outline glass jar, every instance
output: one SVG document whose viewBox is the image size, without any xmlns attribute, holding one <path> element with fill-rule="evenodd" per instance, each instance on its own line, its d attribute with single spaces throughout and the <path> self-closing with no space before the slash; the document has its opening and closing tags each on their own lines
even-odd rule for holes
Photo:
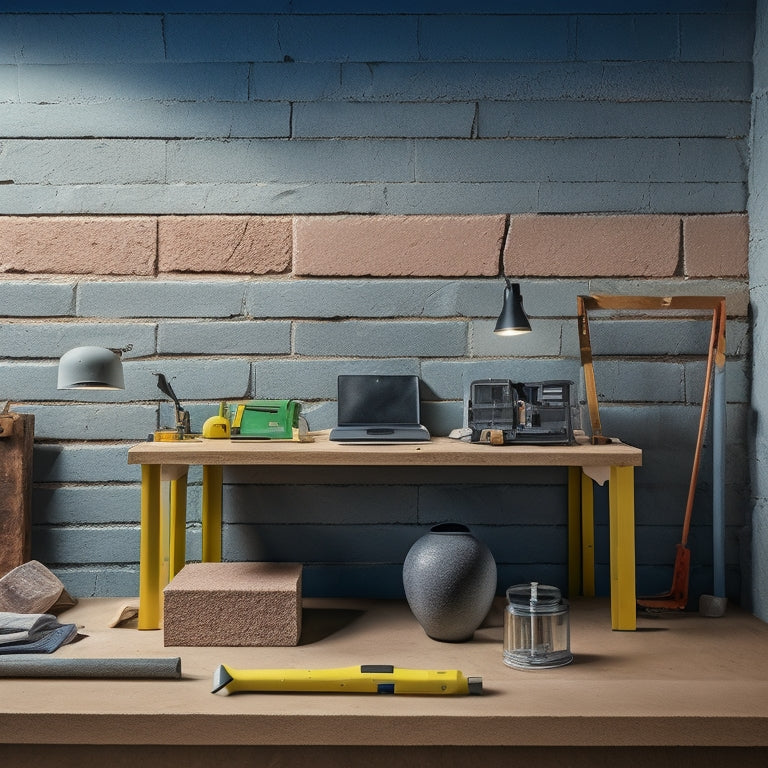
<svg viewBox="0 0 768 768">
<path fill-rule="evenodd" d="M 570 648 L 569 605 L 556 587 L 531 582 L 510 587 L 507 591 L 508 602 L 504 619 L 504 664 L 520 669 L 537 669 L 558 667 L 570 663 L 573 658 Z"/>
</svg>

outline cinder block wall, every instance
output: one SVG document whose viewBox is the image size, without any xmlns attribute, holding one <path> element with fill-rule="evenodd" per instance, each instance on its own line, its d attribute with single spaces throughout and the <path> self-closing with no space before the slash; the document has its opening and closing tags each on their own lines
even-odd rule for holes
<svg viewBox="0 0 768 768">
<path fill-rule="evenodd" d="M 335 379 L 339 372 L 417 372 L 430 392 L 424 420 L 437 435 L 463 423 L 463 394 L 473 379 L 492 376 L 526 380 L 580 377 L 574 313 L 577 295 L 588 293 L 726 295 L 729 309 L 728 584 L 732 598 L 742 592 L 740 541 L 749 490 L 744 441 L 749 385 L 747 169 L 755 8 L 747 2 L 606 13 L 585 1 L 574 8 L 535 9 L 501 3 L 467 13 L 417 6 L 385 13 L 364 4 L 243 8 L 179 8 L 124 14 L 121 8 L 24 9 L 0 16 L 0 383 L 0 396 L 36 415 L 33 555 L 52 566 L 76 595 L 123 595 L 137 592 L 139 470 L 126 464 L 126 448 L 173 417 L 151 374 L 165 372 L 198 428 L 222 398 L 297 397 L 315 430 L 335 424 Z M 499 589 L 530 578 L 566 586 L 565 480 L 560 469 L 512 473 L 363 471 L 324 473 L 299 468 L 282 472 L 230 471 L 226 479 L 225 558 L 303 561 L 306 594 L 401 596 L 401 563 L 410 544 L 435 521 L 463 519 L 492 547 L 500 567 Z M 639 317 L 594 322 L 598 380 L 606 429 L 646 451 L 637 486 L 639 590 L 666 590 L 680 533 L 703 380 L 707 322 Z M 65 350 L 82 343 L 126 347 L 126 391 L 88 397 L 55 390 L 56 360 Z M 692 535 L 694 593 L 711 591 L 710 467 L 706 456 Z M 535 332 L 521 339 L 501 340 L 491 334 L 506 274 L 520 279 Z M 598 514 L 598 587 L 607 591 L 606 520 Z M 199 555 L 199 518 L 191 513 L 189 550 Z"/>
</svg>

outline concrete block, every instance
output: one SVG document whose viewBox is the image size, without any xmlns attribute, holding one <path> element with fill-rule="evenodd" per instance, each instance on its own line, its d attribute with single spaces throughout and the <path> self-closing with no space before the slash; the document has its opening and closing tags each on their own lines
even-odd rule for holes
<svg viewBox="0 0 768 768">
<path fill-rule="evenodd" d="M 649 205 L 648 200 L 653 183 L 640 182 L 625 182 L 618 180 L 614 181 L 580 182 L 542 181 L 539 186 L 539 197 L 538 204 L 527 211 L 516 211 L 520 213 L 559 214 L 566 212 L 570 214 L 605 212 L 609 211 L 615 214 L 644 212 L 661 213 L 678 211 L 674 206 L 660 209 Z M 673 186 L 667 184 L 657 186 Z"/>
<path fill-rule="evenodd" d="M 218 355 L 235 354 L 289 354 L 291 350 L 291 323 L 287 321 L 245 321 L 193 321 L 161 322 L 158 326 L 157 348 L 158 354 L 209 354 L 214 353 Z M 0 329 L 0 341 L 2 341 L 2 329 Z"/>
<path fill-rule="evenodd" d="M 250 99 L 256 101 L 310 102 L 328 100 L 343 100 L 348 92 L 342 81 L 342 67 L 339 63 L 317 62 L 282 62 L 278 63 L 266 62 L 254 62 L 251 66 Z"/>
<path fill-rule="evenodd" d="M 672 216 L 564 216 L 512 216 L 504 252 L 505 270 L 508 274 L 573 276 L 610 275 L 657 277 L 675 275 L 679 253 L 679 218 Z"/>
<path fill-rule="evenodd" d="M 299 355 L 391 357 L 456 357 L 467 353 L 467 324 L 463 322 L 435 321 L 390 322 L 346 321 L 331 323 L 296 322 L 294 334 L 294 352 Z"/>
<path fill-rule="evenodd" d="M 131 101 L 151 100 L 162 101 L 248 101 L 249 64 L 245 63 L 108 63 L 100 64 L 43 65 L 18 68 L 18 99 L 24 102 L 39 103 L 115 100 L 115 84 L 120 83 L 120 99 Z"/>
<path fill-rule="evenodd" d="M 90 484 L 80 485 L 36 486 L 32 492 L 32 525 L 56 525 L 139 524 L 140 516 L 140 488 L 136 485 Z"/>
<path fill-rule="evenodd" d="M 0 97 L 5 105 L 18 99 L 18 65 L 0 64 Z M 9 50 L 3 46 L 0 46 L 0 49 Z"/>
<path fill-rule="evenodd" d="M 725 211 L 742 211 L 746 209 L 748 197 L 748 186 L 745 176 L 743 180 L 728 182 L 670 183 L 652 184 L 648 186 L 646 208 L 653 212 L 664 213 L 668 212 L 697 214 L 718 213 Z"/>
<path fill-rule="evenodd" d="M 266 560 L 292 562 L 352 562 L 363 563 L 386 562 L 402 562 L 412 542 L 412 525 L 391 525 L 387 524 L 365 525 L 330 525 L 321 524 L 296 526 L 291 524 L 264 525 L 252 524 L 224 525 L 223 546 L 228 558 L 234 561 L 262 561 Z"/>
<path fill-rule="evenodd" d="M 41 14 L 20 14 L 14 17 L 15 44 L 12 49 L 15 60 L 23 64 L 64 64 L 106 62 L 160 62 L 164 60 L 163 20 L 161 16 L 152 14 L 86 13 L 72 14 Z"/>
<path fill-rule="evenodd" d="M 139 586 L 138 567 L 124 566 L 116 566 L 108 570 L 102 567 L 84 566 L 71 564 L 60 568 L 52 568 L 53 572 L 65 585 L 69 594 L 78 597 L 100 597 L 104 596 L 117 597 L 135 597 L 139 592 Z"/>
<path fill-rule="evenodd" d="M 641 361 L 606 359 L 600 360 L 596 359 L 594 365 L 597 393 L 599 402 L 666 402 L 671 403 L 685 401 L 685 366 L 672 362 Z"/>
<path fill-rule="evenodd" d="M 117 439 L 141 441 L 157 428 L 157 407 L 146 405 L 119 405 L 112 403 L 82 405 L 68 402 L 66 405 L 51 405 L 25 406 L 24 411 L 35 414 L 37 421 L 37 438 L 53 440 L 113 440 Z"/>
<path fill-rule="evenodd" d="M 154 323 L 131 323 L 17 322 L 0 325 L 0 357 L 19 358 L 57 358 L 73 347 L 88 345 L 102 346 L 112 349 L 121 349 L 130 344 L 134 345 L 132 349 L 123 353 L 124 360 L 131 357 L 152 355 L 155 351 L 155 336 L 156 328 Z"/>
<path fill-rule="evenodd" d="M 292 221 L 290 217 L 263 216 L 161 216 L 158 221 L 158 269 L 162 272 L 214 272 L 256 274 L 280 273 L 290 268 L 292 236 Z"/>
<path fill-rule="evenodd" d="M 131 184 L 163 183 L 165 175 L 165 147 L 162 141 L 119 141 L 87 139 L 46 141 L 33 139 L 11 139 L 3 142 L 2 177 L 12 180 L 16 185 L 30 184 L 35 185 L 93 185 L 98 188 L 106 184 Z"/>
<path fill-rule="evenodd" d="M 630 60 L 649 61 L 677 60 L 678 51 L 678 18 L 672 14 L 621 14 L 603 15 L 582 13 L 577 19 L 578 30 L 576 56 L 578 60 L 589 61 L 626 61 Z"/>
<path fill-rule="evenodd" d="M 746 277 L 748 273 L 749 243 L 749 217 L 745 214 L 724 214 L 709 216 L 683 216 L 683 235 L 685 266 L 686 275 L 693 277 L 723 277 L 727 276 Z"/>
<path fill-rule="evenodd" d="M 4 281 L 2 287 L 3 302 L 0 308 L 0 316 L 15 317 L 44 317 L 69 316 L 74 314 L 76 282 L 60 283 L 38 282 L 18 280 Z"/>
<path fill-rule="evenodd" d="M 281 359 L 267 360 L 254 360 L 251 365 L 253 378 L 251 390 L 255 398 L 280 398 L 293 397 L 299 399 L 315 399 L 322 398 L 337 399 L 337 377 L 341 374 L 370 374 L 381 373 L 411 375 L 419 373 L 419 362 L 413 358 L 403 357 L 401 358 L 388 358 L 384 361 L 379 359 L 336 359 L 314 360 Z"/>
<path fill-rule="evenodd" d="M 680 57 L 681 61 L 743 62 L 752 60 L 753 51 L 752 42 L 754 38 L 755 15 L 751 13 L 711 13 L 701 14 L 681 14 L 679 18 L 680 30 Z"/>
<path fill-rule="evenodd" d="M 517 381 L 537 381 L 561 379 L 579 381 L 580 364 L 578 360 L 519 358 L 510 355 L 510 357 L 468 361 L 424 361 L 421 365 L 421 376 L 425 384 L 438 398 L 451 400 L 462 399 L 467 395 L 471 381 L 487 378 L 502 378 Z"/>
<path fill-rule="evenodd" d="M 345 216 L 326 216 L 322 217 L 296 217 L 294 221 L 294 273 L 300 275 L 462 276 L 497 274 L 505 221 L 505 216 L 387 216 L 373 217 Z"/>
<path fill-rule="evenodd" d="M 32 558 L 45 563 L 68 564 L 96 564 L 111 563 L 120 564 L 135 563 L 139 557 L 140 531 L 139 527 L 44 527 L 35 531 L 32 543 Z"/>
<path fill-rule="evenodd" d="M 192 357 L 173 356 L 146 361 L 130 361 L 123 366 L 127 392 L 133 400 L 160 400 L 170 404 L 171 400 L 157 390 L 157 377 L 152 374 L 162 372 L 170 383 L 182 404 L 192 400 L 201 400 L 208 399 L 217 401 L 224 398 L 242 398 L 247 392 L 250 369 L 248 359 L 243 357 L 220 358 L 209 356 L 196 358 Z"/>
<path fill-rule="evenodd" d="M 424 15 L 420 18 L 419 43 L 421 58 L 426 61 L 563 61 L 571 58 L 569 50 L 569 17 L 565 15 L 527 15 L 521 14 L 499 15 L 490 13 L 465 15 L 447 14 Z"/>
<path fill-rule="evenodd" d="M 364 62 L 415 61 L 420 59 L 418 26 L 421 19 L 413 14 L 361 14 L 351 13 L 317 14 L 289 14 L 280 18 L 280 58 L 284 54 L 296 62 L 360 61 Z"/>
<path fill-rule="evenodd" d="M 387 184 L 385 204 L 378 209 L 381 213 L 398 214 L 412 214 L 416 210 L 425 215 L 496 215 L 500 209 L 510 213 L 540 211 L 539 199 L 541 184 L 532 182 L 470 182 L 460 179 L 452 181 L 433 183 L 428 182 Z M 498 202 L 504 200 L 503 206 Z"/>
<path fill-rule="evenodd" d="M 713 103 L 687 103 L 671 102 L 641 103 L 586 102 L 569 100 L 559 101 L 504 102 L 500 101 L 483 102 L 478 105 L 478 138 L 543 137 L 615 137 L 642 136 L 646 137 L 709 136 L 743 137 L 749 134 L 750 115 L 749 104 Z"/>
<path fill-rule="evenodd" d="M 396 104 L 384 103 L 311 102 L 294 104 L 292 116 L 293 138 L 372 137 L 458 137 L 471 138 L 476 106 L 471 103 L 416 103 Z"/>
<path fill-rule="evenodd" d="M 96 282 L 80 282 L 77 291 L 77 315 L 83 317 L 128 317 L 132 318 L 151 317 L 193 317 L 198 318 L 239 316 L 242 310 L 244 287 L 242 282 L 228 281 L 160 281 L 147 282 L 137 281 Z"/>
<path fill-rule="evenodd" d="M 453 316 L 457 313 L 456 305 L 458 295 L 464 282 L 414 279 L 396 280 L 302 279 L 304 280 L 256 281 L 249 283 L 246 289 L 245 312 L 250 317 L 293 317 L 302 318 L 426 316 L 430 317 Z"/>
<path fill-rule="evenodd" d="M 635 280 L 602 278 L 589 280 L 589 292 L 596 294 L 611 294 L 665 296 L 671 295 L 692 296 L 700 295 L 709 296 L 725 296 L 727 309 L 729 317 L 737 316 L 745 317 L 748 310 L 749 297 L 748 282 L 743 279 L 677 279 L 671 280 L 651 279 Z"/>
<path fill-rule="evenodd" d="M 167 183 L 246 182 L 250 184 L 269 182 L 334 182 L 411 181 L 413 177 L 413 155 L 412 142 L 405 140 L 308 140 L 293 142 L 272 139 L 252 140 L 233 140 L 226 142 L 167 142 Z"/>
<path fill-rule="evenodd" d="M 521 282 L 521 290 L 526 311 L 529 317 L 575 317 L 576 309 L 576 296 L 589 293 L 589 284 L 587 280 L 549 279 L 545 280 L 526 280 Z M 497 278 L 492 280 L 461 281 L 456 283 L 457 296 L 455 314 L 474 318 L 485 317 L 496 319 L 502 308 L 505 283 L 502 278 Z"/>
<path fill-rule="evenodd" d="M 711 326 L 711 312 L 705 319 L 702 315 L 697 319 L 676 318 L 671 312 L 647 312 L 649 316 L 656 319 L 644 320 L 603 320 L 590 318 L 590 335 L 594 355 L 631 356 L 661 356 L 706 355 L 708 349 Z M 578 355 L 578 333 L 574 330 L 571 339 Z"/>
<path fill-rule="evenodd" d="M 181 14 L 169 13 L 164 18 L 164 37 L 168 61 L 193 63 L 203 61 L 222 62 L 245 61 L 278 61 L 283 59 L 280 31 L 278 27 L 279 16 L 264 14 L 253 14 L 211 13 L 207 14 L 187 13 Z"/>
<path fill-rule="evenodd" d="M 508 337 L 497 336 L 493 332 L 496 320 L 477 320 L 470 323 L 470 357 L 497 356 L 529 357 L 558 356 L 561 352 L 561 340 L 563 336 L 563 323 L 559 320 L 538 320 L 531 322 L 532 332 L 524 335 Z M 577 336 L 574 326 L 574 337 Z"/>
<path fill-rule="evenodd" d="M 33 473 L 33 483 L 135 483 L 140 481 L 141 473 L 139 465 L 127 465 L 126 451 L 130 445 L 126 443 L 108 444 L 90 444 L 86 443 L 62 444 L 49 443 L 36 446 L 34 450 Z"/>
<path fill-rule="evenodd" d="M 465 181 L 632 182 L 729 182 L 745 180 L 744 147 L 739 146 L 739 140 L 713 139 L 677 139 L 655 138 L 599 139 L 520 139 L 514 142 L 490 139 L 478 143 L 448 139 L 420 141 L 417 152 L 416 181 L 446 181 L 460 179 Z"/>
<path fill-rule="evenodd" d="M 302 616 L 301 595 L 302 565 L 283 563 L 232 562 L 228 563 L 192 563 L 185 566 L 164 590 L 164 646 L 297 646 L 301 633 Z"/>
<path fill-rule="evenodd" d="M 156 251 L 155 217 L 116 217 L 70 216 L 58 217 L 10 216 L 0 218 L 0 271 L 77 274 L 112 274 L 149 275 L 154 273 Z"/>
<path fill-rule="evenodd" d="M 117 102 L 116 101 L 81 104 L 4 104 L 4 119 L 0 127 L 0 135 L 10 137 L 22 135 L 31 138 L 45 138 L 53 134 L 63 138 L 76 138 L 89 133 L 106 138 L 149 138 L 164 137 L 173 138 L 288 137 L 290 133 L 290 105 L 273 103 L 162 103 L 150 101 Z"/>
<path fill-rule="evenodd" d="M 53 394 L 57 392 L 57 364 L 37 362 L 30 363 L 24 362 L 14 363 L 0 362 L 0 379 L 3 383 L 3 398 L 18 402 L 30 402 L 38 400 L 49 400 Z M 106 392 L 98 392 L 94 390 L 94 395 L 109 394 Z"/>
<path fill-rule="evenodd" d="M 350 485 L 358 482 L 356 471 L 346 468 L 343 484 L 299 484 L 309 469 L 292 467 L 291 472 L 295 484 L 289 479 L 287 485 L 239 484 L 227 485 L 226 508 L 230 511 L 226 517 L 229 523 L 249 525 L 254 523 L 254 510 L 258 509 L 258 524 L 282 525 L 288 519 L 295 525 L 339 525 L 396 524 L 415 523 L 418 518 L 419 491 L 417 485 L 402 485 L 372 484 Z"/>
</svg>

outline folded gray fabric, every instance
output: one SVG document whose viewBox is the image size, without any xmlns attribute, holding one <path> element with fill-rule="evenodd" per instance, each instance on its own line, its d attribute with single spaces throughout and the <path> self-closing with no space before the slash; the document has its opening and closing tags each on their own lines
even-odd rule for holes
<svg viewBox="0 0 768 768">
<path fill-rule="evenodd" d="M 0 612 L 0 654 L 31 653 L 52 653 L 61 646 L 73 640 L 77 634 L 77 626 L 73 624 L 60 624 L 52 614 L 21 614 L 5 612 Z"/>
</svg>

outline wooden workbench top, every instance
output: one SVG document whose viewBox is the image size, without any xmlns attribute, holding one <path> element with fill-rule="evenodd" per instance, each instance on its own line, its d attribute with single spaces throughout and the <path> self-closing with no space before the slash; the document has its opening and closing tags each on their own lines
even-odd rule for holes
<svg viewBox="0 0 768 768">
<path fill-rule="evenodd" d="M 314 442 L 269 440 L 191 439 L 182 441 L 146 442 L 129 448 L 128 464 L 253 465 L 270 465 L 429 466 L 639 466 L 642 462 L 642 450 L 617 441 L 604 445 L 579 444 L 575 445 L 529 446 L 518 445 L 496 446 L 469 443 L 444 437 L 436 437 L 427 442 L 415 444 L 342 444 L 329 441 L 327 432 L 313 434 Z"/>
</svg>

